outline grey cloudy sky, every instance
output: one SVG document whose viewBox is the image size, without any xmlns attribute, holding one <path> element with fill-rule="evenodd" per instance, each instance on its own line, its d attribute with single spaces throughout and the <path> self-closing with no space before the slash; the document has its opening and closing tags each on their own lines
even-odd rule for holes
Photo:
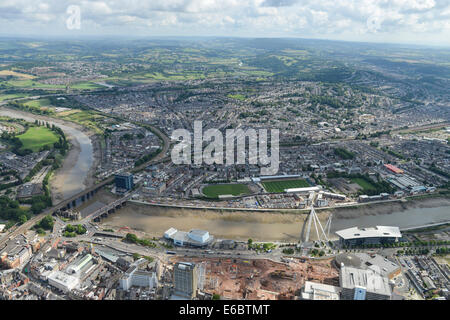
<svg viewBox="0 0 450 320">
<path fill-rule="evenodd" d="M 79 36 L 84 35 L 187 36 L 287 37 L 316 38 L 356 41 L 366 41 L 450 45 L 450 0 L 106 0 L 102 1 L 80 0 L 67 1 L 63 0 L 0 0 L 0 34 L 19 35 Z M 75 30 L 76 20 L 72 19 L 68 29 L 67 21 L 70 15 L 67 10 L 70 5 L 79 6 L 81 19 L 80 28 Z"/>
</svg>

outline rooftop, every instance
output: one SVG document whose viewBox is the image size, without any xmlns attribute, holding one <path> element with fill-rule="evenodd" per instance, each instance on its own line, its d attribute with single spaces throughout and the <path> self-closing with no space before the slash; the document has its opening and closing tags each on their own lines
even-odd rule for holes
<svg viewBox="0 0 450 320">
<path fill-rule="evenodd" d="M 348 267 L 352 267 L 360 269 L 370 269 L 374 271 L 383 276 L 388 276 L 392 273 L 399 269 L 398 265 L 384 257 L 378 254 L 357 253 L 353 254 L 344 253 L 338 255 L 335 259 L 338 266 L 342 264 Z"/>
<path fill-rule="evenodd" d="M 383 237 L 390 237 L 401 238 L 400 228 L 392 226 L 375 226 L 377 227 L 363 228 L 354 227 L 337 231 L 336 230 L 336 234 L 340 237 L 344 239 L 356 239 L 360 238 Z"/>
<path fill-rule="evenodd" d="M 310 281 L 306 281 L 304 286 L 304 290 L 302 292 L 302 298 L 308 300 L 340 300 L 340 294 L 341 288 L 330 285 L 312 282 Z"/>
<path fill-rule="evenodd" d="M 353 289 L 356 287 L 361 287 L 365 288 L 367 292 L 375 293 L 383 295 L 391 296 L 391 291 L 388 278 L 381 276 L 374 271 L 370 269 L 365 270 L 346 266 L 342 266 L 340 272 L 340 284 L 342 288 Z"/>
</svg>

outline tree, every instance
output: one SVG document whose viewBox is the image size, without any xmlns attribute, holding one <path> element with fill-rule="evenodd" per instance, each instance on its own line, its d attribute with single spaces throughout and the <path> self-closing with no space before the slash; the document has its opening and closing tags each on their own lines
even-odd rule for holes
<svg viewBox="0 0 450 320">
<path fill-rule="evenodd" d="M 19 217 L 19 222 L 22 224 L 26 222 L 28 220 L 26 215 L 22 215 L 20 216 Z"/>
<path fill-rule="evenodd" d="M 40 227 L 44 229 L 45 230 L 52 230 L 54 225 L 54 221 L 51 215 L 48 215 L 42 219 L 38 224 L 38 227 Z"/>
<path fill-rule="evenodd" d="M 37 214 L 41 212 L 46 208 L 46 204 L 43 202 L 34 202 L 31 207 L 31 211 L 35 214 Z"/>
<path fill-rule="evenodd" d="M 138 242 L 138 238 L 135 234 L 129 233 L 127 233 L 126 238 L 126 240 L 133 243 L 137 243 Z"/>
</svg>

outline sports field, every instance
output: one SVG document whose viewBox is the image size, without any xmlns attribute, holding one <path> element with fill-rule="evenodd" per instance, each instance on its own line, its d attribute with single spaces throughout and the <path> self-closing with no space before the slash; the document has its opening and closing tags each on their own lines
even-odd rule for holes
<svg viewBox="0 0 450 320">
<path fill-rule="evenodd" d="M 235 196 L 243 194 L 249 194 L 250 192 L 249 188 L 244 184 L 218 184 L 216 185 L 209 185 L 205 187 L 202 189 L 202 193 L 207 197 L 212 198 L 218 198 L 219 195 L 228 195 L 230 194 Z"/>
<path fill-rule="evenodd" d="M 58 135 L 49 129 L 45 127 L 30 127 L 25 133 L 16 137 L 22 141 L 23 145 L 22 149 L 29 149 L 35 152 L 39 151 L 42 147 L 47 145 L 52 146 L 59 139 Z"/>
<path fill-rule="evenodd" d="M 262 184 L 264 188 L 267 192 L 273 193 L 277 193 L 284 192 L 285 189 L 294 188 L 310 187 L 310 186 L 306 180 L 302 179 L 297 179 L 293 180 L 288 180 L 272 181 L 262 182 Z"/>
<path fill-rule="evenodd" d="M 357 184 L 362 187 L 364 192 L 371 191 L 377 189 L 373 185 L 364 179 L 360 178 L 352 178 L 351 181 Z"/>
</svg>

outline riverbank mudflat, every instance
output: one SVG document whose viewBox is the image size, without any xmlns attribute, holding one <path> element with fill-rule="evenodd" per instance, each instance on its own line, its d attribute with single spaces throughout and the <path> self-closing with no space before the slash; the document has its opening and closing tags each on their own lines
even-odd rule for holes
<svg viewBox="0 0 450 320">
<path fill-rule="evenodd" d="M 52 198 L 53 203 L 57 203 L 64 200 L 64 194 L 66 189 L 64 184 L 68 183 L 67 176 L 63 173 L 70 171 L 75 165 L 78 159 L 81 149 L 79 142 L 71 136 L 68 136 L 67 140 L 68 139 L 71 146 L 68 153 L 63 161 L 62 166 L 54 172 L 49 182 Z"/>
<path fill-rule="evenodd" d="M 308 212 L 242 211 L 160 207 L 130 202 L 124 207 L 100 222 L 105 227 L 119 228 L 126 226 L 133 230 L 145 233 L 150 237 L 161 237 L 166 230 L 172 227 L 185 231 L 192 229 L 200 229 L 207 230 L 217 238 L 235 239 L 245 241 L 249 238 L 260 241 L 277 241 L 296 242 L 305 237 Z M 372 204 L 328 210 L 315 211 L 324 227 L 329 216 L 333 212 L 333 221 L 330 235 L 330 239 L 337 239 L 333 231 L 354 226 L 366 227 L 378 225 L 387 225 L 410 226 L 410 220 L 417 220 L 417 225 L 430 223 L 446 219 L 446 211 L 450 221 L 450 199 L 444 198 L 429 198 L 413 200 Z M 318 237 L 313 226 L 309 238 L 313 240 Z M 426 212 L 437 208 L 441 213 L 432 213 L 428 218 Z"/>
<path fill-rule="evenodd" d="M 72 135 L 69 136 L 69 140 L 71 144 L 71 149 L 65 158 L 61 167 L 54 174 L 50 182 L 52 197 L 55 203 L 67 198 L 85 188 L 92 186 L 95 182 L 94 174 L 97 166 L 100 161 L 100 151 L 98 147 L 98 138 L 94 133 L 76 124 L 69 122 L 68 126 L 81 131 L 88 137 L 92 150 L 92 157 L 89 161 L 90 165 L 79 165 L 78 162 L 82 153 L 82 149 L 77 138 Z M 74 184 L 72 180 L 73 175 L 67 175 L 66 172 L 76 171 L 82 179 L 78 184 Z"/>
<path fill-rule="evenodd" d="M 332 210 L 334 217 L 341 219 L 350 219 L 365 216 L 385 215 L 395 212 L 402 212 L 410 209 L 431 208 L 450 206 L 450 199 L 445 197 L 431 197 L 427 198 L 421 198 L 417 199 L 411 198 L 405 201 L 400 201 L 370 204 L 352 207 L 336 208 Z M 449 212 L 449 220 L 450 218 L 450 210 Z"/>
<path fill-rule="evenodd" d="M 1 107 L 0 113 L 12 117 L 20 118 L 32 122 L 36 119 L 41 121 L 45 121 L 60 127 L 64 132 L 71 145 L 71 147 L 64 159 L 61 167 L 53 173 L 50 183 L 53 203 L 56 203 L 75 194 L 85 188 L 91 186 L 94 182 L 93 176 L 96 164 L 100 162 L 99 147 L 95 148 L 95 134 L 87 129 L 75 123 L 56 118 L 33 114 L 19 110 Z"/>
<path fill-rule="evenodd" d="M 291 214 L 271 212 L 227 211 L 196 209 L 185 209 L 156 207 L 132 203 L 124 207 L 100 222 L 105 228 L 110 227 L 116 228 L 126 226 L 134 230 L 146 233 L 150 237 L 161 237 L 166 230 L 172 227 L 185 231 L 193 229 L 200 229 L 207 230 L 217 238 L 233 239 L 246 241 L 250 238 L 263 241 L 298 241 L 308 215 L 304 213 Z M 328 213 L 319 213 L 319 218 L 323 225 L 328 217 Z"/>
</svg>

